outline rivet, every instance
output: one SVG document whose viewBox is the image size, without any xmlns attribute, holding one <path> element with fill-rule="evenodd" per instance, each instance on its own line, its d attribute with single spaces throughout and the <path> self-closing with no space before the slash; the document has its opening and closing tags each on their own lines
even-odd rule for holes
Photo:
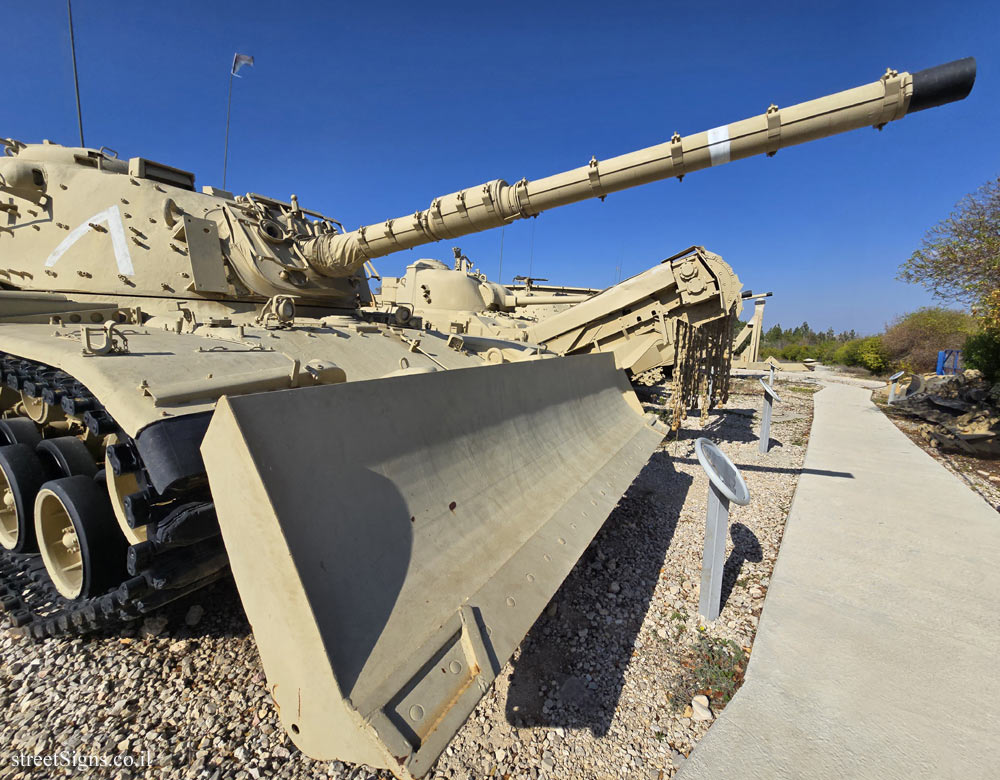
<svg viewBox="0 0 1000 780">
<path fill-rule="evenodd" d="M 531 573 L 526 573 L 526 578 L 528 582 L 533 582 L 535 579 L 534 575 Z"/>
<path fill-rule="evenodd" d="M 420 721 L 424 716 L 425 712 L 423 707 L 419 704 L 415 704 L 410 707 L 409 712 L 409 716 L 411 720 L 416 721 Z"/>
<path fill-rule="evenodd" d="M 508 596 L 505 603 L 509 607 L 514 607 L 516 606 L 516 602 L 514 598 L 510 596 Z"/>
<path fill-rule="evenodd" d="M 459 674 L 463 669 L 463 665 L 457 660 L 453 660 L 449 666 L 450 671 L 455 674 Z"/>
</svg>

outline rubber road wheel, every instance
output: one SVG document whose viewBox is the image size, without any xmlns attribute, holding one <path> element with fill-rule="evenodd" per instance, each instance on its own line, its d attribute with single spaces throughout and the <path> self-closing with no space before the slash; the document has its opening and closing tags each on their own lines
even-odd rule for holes
<svg viewBox="0 0 1000 780">
<path fill-rule="evenodd" d="M 24 417 L 17 417 L 0 421 L 0 442 L 7 444 L 26 444 L 34 447 L 40 442 L 42 438 L 37 426 L 34 422 Z"/>
<path fill-rule="evenodd" d="M 59 592 L 68 599 L 82 599 L 101 595 L 125 579 L 127 544 L 119 529 L 106 491 L 90 477 L 77 475 L 49 481 L 42 486 L 35 501 L 34 520 L 39 547 L 49 575 Z"/>
<path fill-rule="evenodd" d="M 27 444 L 12 444 L 0 447 L 0 546 L 15 553 L 34 553 L 38 551 L 33 515 L 34 501 L 40 487 L 48 478 L 43 464 L 34 451 L 34 447 Z"/>
<path fill-rule="evenodd" d="M 64 436 L 51 439 L 42 440 L 36 447 L 36 452 L 48 469 L 49 479 L 55 479 L 63 477 L 81 475 L 93 478 L 98 470 L 95 462 L 85 444 L 79 439 L 73 436 Z"/>
</svg>

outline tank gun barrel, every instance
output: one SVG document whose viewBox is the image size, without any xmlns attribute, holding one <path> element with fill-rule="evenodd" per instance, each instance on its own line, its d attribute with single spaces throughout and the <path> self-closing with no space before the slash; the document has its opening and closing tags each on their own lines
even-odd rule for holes
<svg viewBox="0 0 1000 780">
<path fill-rule="evenodd" d="M 972 89 L 976 73 L 975 59 L 970 57 L 914 73 L 888 70 L 878 81 L 784 108 L 772 104 L 764 114 L 683 137 L 676 133 L 668 142 L 600 161 L 593 157 L 588 165 L 533 181 L 523 179 L 512 186 L 500 179 L 434 199 L 428 209 L 342 234 L 323 235 L 304 241 L 302 250 L 310 265 L 323 276 L 350 276 L 368 260 L 435 241 L 483 231 L 554 208 L 663 179 L 681 177 L 692 172 L 760 154 L 771 156 L 780 149 L 867 126 L 879 127 L 913 112 L 964 99 Z"/>
<path fill-rule="evenodd" d="M 573 304 L 582 302 L 590 298 L 590 295 L 580 294 L 550 295 L 526 295 L 515 294 L 505 296 L 505 305 L 510 308 L 540 305 L 561 304 Z"/>
</svg>

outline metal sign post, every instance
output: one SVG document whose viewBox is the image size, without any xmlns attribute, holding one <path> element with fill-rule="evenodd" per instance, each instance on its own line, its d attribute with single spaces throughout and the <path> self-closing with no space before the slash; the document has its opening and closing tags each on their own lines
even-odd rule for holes
<svg viewBox="0 0 1000 780">
<path fill-rule="evenodd" d="M 750 497 L 746 484 L 736 467 L 718 447 L 706 438 L 698 438 L 695 444 L 697 458 L 710 480 L 700 593 L 699 612 L 709 623 L 717 619 L 721 609 L 721 595 L 730 502 L 744 505 L 749 503 Z"/>
<path fill-rule="evenodd" d="M 768 384 L 773 387 L 775 378 L 775 368 L 773 363 L 769 365 L 769 380 Z"/>
<path fill-rule="evenodd" d="M 766 455 L 769 449 L 770 433 L 770 429 L 772 417 L 772 408 L 774 400 L 780 402 L 780 399 L 772 387 L 761 379 L 760 382 L 764 390 L 764 396 L 759 444 L 759 452 Z"/>
<path fill-rule="evenodd" d="M 898 384 L 898 380 L 904 376 L 905 372 L 901 370 L 890 377 L 890 386 L 888 398 L 888 404 L 892 404 L 895 402 Z"/>
</svg>

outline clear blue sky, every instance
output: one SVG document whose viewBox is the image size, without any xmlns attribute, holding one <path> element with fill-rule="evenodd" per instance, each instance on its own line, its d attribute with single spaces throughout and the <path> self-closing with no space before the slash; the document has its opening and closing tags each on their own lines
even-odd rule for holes
<svg viewBox="0 0 1000 780">
<path fill-rule="evenodd" d="M 436 3 L 110 2 L 75 0 L 76 39 L 87 143 L 193 170 L 200 184 L 221 184 L 228 70 L 235 50 L 257 58 L 234 89 L 229 187 L 285 198 L 294 191 L 304 206 L 328 213 L 351 228 L 427 207 L 431 198 L 495 178 L 535 178 L 630 150 L 760 113 L 772 102 L 784 106 L 877 79 L 888 66 L 913 71 L 972 54 L 979 60 L 978 84 L 965 102 L 909 116 L 880 132 L 864 130 L 744 161 L 562 209 L 505 228 L 503 281 L 528 270 L 562 283 L 601 286 L 641 270 L 690 244 L 703 244 L 728 259 L 748 288 L 774 291 L 766 322 L 874 332 L 895 315 L 931 302 L 921 289 L 893 281 L 898 266 L 958 199 L 1000 172 L 1000 3 L 712 3 L 700 10 L 678 3 Z M 65 3 L 43 1 L 6 7 L 0 63 L 5 74 L 0 134 L 30 141 L 78 142 Z M 493 279 L 498 272 L 501 232 L 497 230 L 457 241 Z M 378 260 L 382 274 L 397 274 L 416 256 L 451 257 L 449 242 Z"/>
</svg>

